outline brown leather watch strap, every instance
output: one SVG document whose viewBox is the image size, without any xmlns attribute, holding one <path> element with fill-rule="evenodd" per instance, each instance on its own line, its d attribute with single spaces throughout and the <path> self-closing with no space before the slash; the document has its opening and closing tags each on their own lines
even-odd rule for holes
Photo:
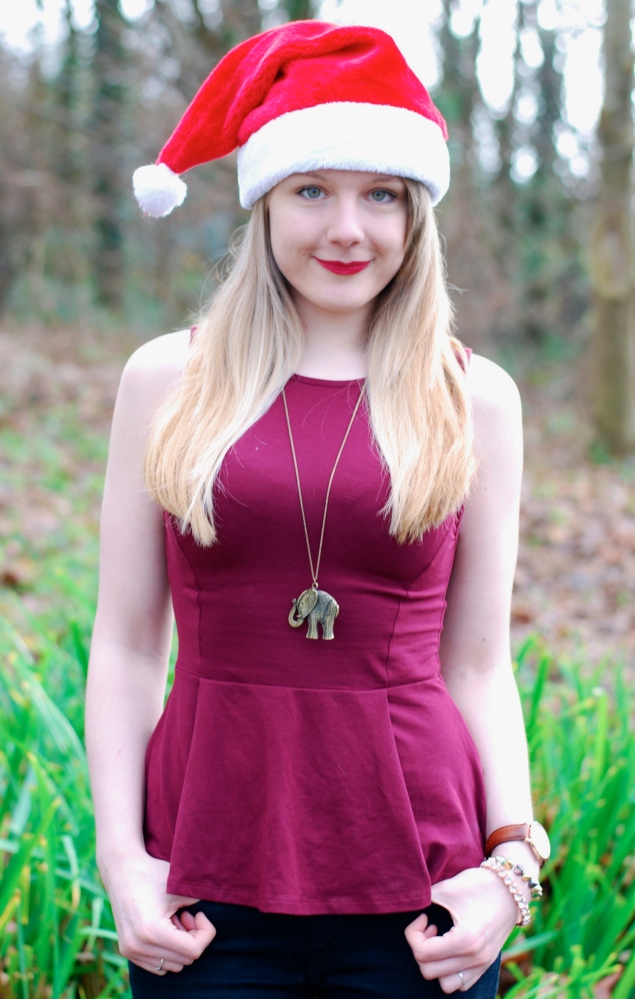
<svg viewBox="0 0 635 999">
<path fill-rule="evenodd" d="M 530 831 L 530 825 L 526 823 L 522 824 L 504 826 L 497 829 L 492 832 L 487 839 L 485 849 L 486 856 L 490 856 L 501 843 L 513 841 L 526 841 Z"/>
</svg>

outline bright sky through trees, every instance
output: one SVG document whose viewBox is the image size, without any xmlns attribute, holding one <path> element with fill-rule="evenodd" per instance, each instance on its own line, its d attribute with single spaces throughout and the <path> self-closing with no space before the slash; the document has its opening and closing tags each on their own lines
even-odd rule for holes
<svg viewBox="0 0 635 999">
<path fill-rule="evenodd" d="M 599 61 L 604 10 L 602 0 L 542 0 L 539 9 L 540 22 L 547 28 L 559 27 L 559 45 L 564 67 L 567 115 L 572 131 L 587 135 L 593 130 L 601 104 L 602 88 Z M 382 28 L 393 35 L 410 63 L 427 85 L 434 85 L 439 76 L 439 58 L 430 27 L 440 15 L 440 0 L 344 0 L 322 0 L 321 15 L 324 19 L 352 23 L 368 23 Z M 469 34 L 476 17 L 481 16 L 481 51 L 478 63 L 478 76 L 483 96 L 492 109 L 503 111 L 511 90 L 513 75 L 513 50 L 517 0 L 458 0 L 452 19 L 452 29 L 458 35 Z M 0 10 L 0 38 L 12 48 L 28 52 L 32 47 L 34 25 L 41 24 L 39 43 L 53 44 L 62 29 L 63 0 L 21 0 Z M 525 61 L 530 66 L 540 63 L 542 54 L 537 34 L 527 31 L 521 39 Z M 73 0 L 77 27 L 87 28 L 92 20 L 92 0 Z M 131 19 L 141 18 L 154 0 L 121 0 L 122 11 Z M 570 159 L 576 156 L 575 137 L 566 131 L 561 140 L 561 154 Z M 530 118 L 534 112 L 528 99 L 518 112 Z M 275 9 L 275 0 L 260 0 L 263 11 Z M 216 0 L 209 0 L 210 10 L 216 6 Z"/>
<path fill-rule="evenodd" d="M 601 105 L 602 86 L 599 64 L 602 25 L 604 16 L 602 0 L 542 0 L 539 10 L 541 24 L 548 29 L 559 27 L 561 32 L 560 42 L 564 64 L 568 115 L 571 126 L 584 134 L 593 130 Z M 415 70 L 427 85 L 434 84 L 439 73 L 432 42 L 421 43 L 422 35 L 430 39 L 430 27 L 439 16 L 441 7 L 439 0 L 426 0 L 415 5 L 410 0 L 325 0 L 322 4 L 322 16 L 328 20 L 373 24 L 391 33 Z M 492 108 L 503 110 L 510 93 L 513 77 L 513 50 L 517 0 L 460 0 L 453 15 L 452 30 L 461 36 L 471 32 L 475 17 L 481 16 L 481 53 L 478 66 L 478 75 L 484 98 Z M 528 64 L 543 59 L 537 35 L 527 32 L 522 41 L 523 53 Z"/>
</svg>

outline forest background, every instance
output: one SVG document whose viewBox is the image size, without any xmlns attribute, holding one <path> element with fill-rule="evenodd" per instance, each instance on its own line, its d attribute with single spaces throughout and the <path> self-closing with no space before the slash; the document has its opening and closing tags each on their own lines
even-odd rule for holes
<svg viewBox="0 0 635 999">
<path fill-rule="evenodd" d="M 521 545 L 511 623 L 534 763 L 538 814 L 549 826 L 557 850 L 546 880 L 548 900 L 530 938 L 510 941 L 502 987 L 508 996 L 635 997 L 635 761 L 631 688 L 635 658 L 635 352 L 632 236 L 633 74 L 631 8 L 624 0 L 454 0 L 378 3 L 296 0 L 34 0 L 35 24 L 21 48 L 0 39 L 0 918 L 0 997 L 121 995 L 126 987 L 108 906 L 94 869 L 92 824 L 81 738 L 83 686 L 96 589 L 97 523 L 110 417 L 124 357 L 142 340 L 189 323 L 214 288 L 213 263 L 223 257 L 232 232 L 246 219 L 238 206 L 234 157 L 196 170 L 184 206 L 167 221 L 143 220 L 130 194 L 132 169 L 153 159 L 205 76 L 230 45 L 283 19 L 319 16 L 367 22 L 391 30 L 390 9 L 418 30 L 407 33 L 408 52 L 449 122 L 453 181 L 439 212 L 461 339 L 504 365 L 520 383 L 525 407 L 526 458 Z M 589 47 L 588 82 L 597 79 L 598 92 L 584 98 L 604 108 L 595 128 L 584 132 L 574 121 L 569 67 L 575 42 L 589 33 L 605 46 Z M 497 98 L 485 84 L 499 64 L 508 81 Z M 52 36 L 43 14 L 53 6 L 60 15 Z"/>
</svg>

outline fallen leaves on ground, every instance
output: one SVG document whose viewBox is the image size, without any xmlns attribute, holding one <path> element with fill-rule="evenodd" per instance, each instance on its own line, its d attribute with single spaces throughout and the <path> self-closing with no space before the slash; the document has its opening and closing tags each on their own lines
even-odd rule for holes
<svg viewBox="0 0 635 999">
<path fill-rule="evenodd" d="M 513 634 L 518 638 L 537 632 L 544 637 L 548 647 L 556 653 L 573 656 L 582 649 L 586 660 L 598 664 L 606 657 L 635 662 L 635 602 L 632 597 L 635 578 L 635 463 L 634 459 L 596 464 L 590 458 L 591 430 L 584 400 L 573 393 L 576 382 L 569 371 L 563 376 L 564 386 L 525 389 L 526 462 L 521 517 L 521 539 L 512 616 Z"/>
</svg>

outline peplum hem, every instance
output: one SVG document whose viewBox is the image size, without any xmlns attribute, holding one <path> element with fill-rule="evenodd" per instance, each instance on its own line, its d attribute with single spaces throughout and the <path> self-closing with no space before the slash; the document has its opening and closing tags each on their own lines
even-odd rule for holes
<svg viewBox="0 0 635 999">
<path fill-rule="evenodd" d="M 376 913 L 412 910 L 429 904 L 431 884 L 483 859 L 482 817 L 475 810 L 481 779 L 478 757 L 457 710 L 448 711 L 449 697 L 442 681 L 424 681 L 394 688 L 331 690 L 249 684 L 203 679 L 179 670 L 165 711 L 147 749 L 146 845 L 150 854 L 170 861 L 168 891 L 193 897 L 253 906 L 263 911 L 296 914 Z M 455 749 L 432 768 L 421 755 L 421 746 L 440 745 L 446 739 Z M 190 732 L 189 746 L 178 742 L 177 733 Z M 457 760 L 461 760 L 462 781 L 456 784 Z"/>
<path fill-rule="evenodd" d="M 207 882 L 194 881 L 178 882 L 169 877 L 167 885 L 167 892 L 204 900 L 249 906 L 264 912 L 291 915 L 338 915 L 381 914 L 410 911 L 427 908 L 431 900 L 431 891 L 414 893 L 407 895 L 392 895 L 380 896 L 372 893 L 366 898 L 361 897 L 307 898 L 302 899 L 266 898 Z"/>
</svg>

